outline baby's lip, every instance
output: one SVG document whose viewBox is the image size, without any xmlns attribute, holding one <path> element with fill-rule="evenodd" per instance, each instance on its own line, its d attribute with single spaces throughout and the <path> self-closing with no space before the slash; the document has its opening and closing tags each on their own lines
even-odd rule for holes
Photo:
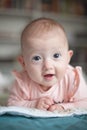
<svg viewBox="0 0 87 130">
<path fill-rule="evenodd" d="M 53 76 L 55 75 L 53 74 L 45 74 L 44 77 L 46 80 L 52 80 Z"/>
<path fill-rule="evenodd" d="M 51 77 L 55 75 L 53 74 L 48 74 L 44 75 L 44 77 Z"/>
</svg>

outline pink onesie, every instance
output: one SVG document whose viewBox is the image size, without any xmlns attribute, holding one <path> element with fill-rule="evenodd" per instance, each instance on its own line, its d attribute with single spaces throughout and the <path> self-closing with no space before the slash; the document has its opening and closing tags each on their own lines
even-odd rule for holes
<svg viewBox="0 0 87 130">
<path fill-rule="evenodd" d="M 87 85 L 82 74 L 82 72 L 81 67 L 75 67 L 75 68 L 69 65 L 67 69 L 66 73 L 63 78 L 59 83 L 57 83 L 51 87 L 48 91 L 43 91 L 39 85 L 30 79 L 25 71 L 19 72 L 14 72 L 15 77 L 16 79 L 12 87 L 10 96 L 8 101 L 8 105 L 11 106 L 18 106 L 31 107 L 31 108 L 36 106 L 36 102 L 38 98 L 45 97 L 51 97 L 56 103 L 60 103 L 65 109 L 70 108 L 87 108 Z"/>
</svg>

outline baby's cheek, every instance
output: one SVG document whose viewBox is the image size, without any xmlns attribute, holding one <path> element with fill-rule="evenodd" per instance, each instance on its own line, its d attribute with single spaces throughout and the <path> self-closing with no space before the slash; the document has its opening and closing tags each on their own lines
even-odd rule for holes
<svg viewBox="0 0 87 130">
<path fill-rule="evenodd" d="M 31 68 L 28 69 L 28 74 L 30 78 L 34 81 L 37 81 L 40 77 L 40 71 L 37 70 L 31 67 Z"/>
<path fill-rule="evenodd" d="M 57 73 L 58 77 L 62 78 L 64 75 L 66 71 L 67 67 L 65 64 L 62 64 L 58 66 L 57 69 Z"/>
</svg>

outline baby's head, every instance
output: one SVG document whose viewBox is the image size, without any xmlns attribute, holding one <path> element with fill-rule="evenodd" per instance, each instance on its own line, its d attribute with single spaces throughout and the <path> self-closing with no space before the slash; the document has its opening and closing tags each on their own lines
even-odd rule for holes
<svg viewBox="0 0 87 130">
<path fill-rule="evenodd" d="M 26 27 L 23 31 L 22 33 L 21 40 L 22 52 L 22 56 L 20 57 L 20 61 L 22 65 L 27 72 L 29 77 L 35 82 L 39 84 L 44 90 L 48 90 L 48 88 L 60 81 L 63 77 L 65 73 L 70 60 L 73 52 L 70 50 L 68 50 L 68 43 L 67 38 L 65 32 L 63 28 L 60 24 L 53 20 L 48 18 L 41 18 L 33 21 L 29 24 Z"/>
<path fill-rule="evenodd" d="M 21 41 L 22 49 L 24 49 L 26 43 L 27 44 L 27 42 L 29 43 L 28 44 L 31 42 L 28 42 L 29 41 L 32 41 L 30 40 L 37 38 L 35 39 L 39 39 L 42 38 L 40 39 L 44 38 L 42 39 L 46 38 L 44 39 L 48 38 L 49 35 L 50 38 L 56 35 L 62 34 L 62 38 L 66 41 L 67 48 L 68 46 L 68 44 L 66 34 L 64 28 L 58 23 L 52 19 L 46 18 L 40 18 L 38 19 L 37 19 L 28 24 L 23 31 L 21 37 Z"/>
</svg>

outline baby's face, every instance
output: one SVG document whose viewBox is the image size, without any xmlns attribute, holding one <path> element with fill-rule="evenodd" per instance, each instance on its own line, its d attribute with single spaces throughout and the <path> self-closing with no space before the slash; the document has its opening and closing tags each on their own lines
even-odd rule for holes
<svg viewBox="0 0 87 130">
<path fill-rule="evenodd" d="M 41 36 L 41 38 L 36 37 L 27 40 L 27 44 L 24 48 L 23 56 L 24 60 L 25 68 L 28 73 L 29 77 L 34 81 L 40 85 L 41 85 L 43 90 L 48 90 L 49 88 L 50 87 L 59 82 L 63 77 L 66 71 L 68 63 L 69 63 L 71 52 L 69 51 L 68 50 L 66 37 L 65 39 L 64 34 L 59 34 L 59 35 L 54 33 L 54 34 L 51 35 L 51 34 L 43 36 Z"/>
</svg>

